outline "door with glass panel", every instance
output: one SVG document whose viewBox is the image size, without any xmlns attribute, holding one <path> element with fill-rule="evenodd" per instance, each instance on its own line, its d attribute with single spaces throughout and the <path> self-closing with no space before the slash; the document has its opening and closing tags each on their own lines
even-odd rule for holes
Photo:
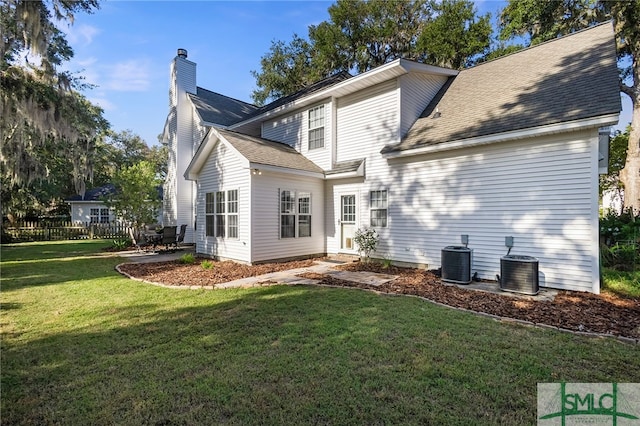
<svg viewBox="0 0 640 426">
<path fill-rule="evenodd" d="M 356 194 L 347 194 L 341 196 L 341 213 L 340 218 L 341 240 L 341 250 L 351 252 L 355 251 L 356 247 L 353 240 L 356 229 Z"/>
</svg>

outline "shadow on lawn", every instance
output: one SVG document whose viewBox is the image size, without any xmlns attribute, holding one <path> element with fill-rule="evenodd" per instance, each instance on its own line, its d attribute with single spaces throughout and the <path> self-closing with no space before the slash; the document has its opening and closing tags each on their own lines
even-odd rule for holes
<svg viewBox="0 0 640 426">
<path fill-rule="evenodd" d="M 28 260 L 8 262 L 2 262 L 2 292 L 13 291 L 28 287 L 47 286 L 77 280 L 87 280 L 112 276 L 120 276 L 114 269 L 117 264 L 123 261 L 117 257 L 96 258 L 90 257 L 71 257 L 42 260 Z"/>
<path fill-rule="evenodd" d="M 640 367 L 631 367 L 639 351 L 617 344 L 606 350 L 626 359 L 624 370 L 600 355 L 606 343 L 523 327 L 506 327 L 491 320 L 411 300 L 336 289 L 276 286 L 267 288 L 220 292 L 166 293 L 160 303 L 114 303 L 94 313 L 100 324 L 30 340 L 2 342 L 3 424 L 85 423 L 90 424 L 279 424 L 334 423 L 374 424 L 383 419 L 390 423 L 464 423 L 464 419 L 477 418 L 492 423 L 528 424 L 535 422 L 535 383 L 570 379 L 578 381 L 627 381 L 640 379 Z M 587 369 L 573 368 L 573 355 L 578 353 Z M 453 406 L 459 400 L 472 402 L 461 411 Z M 165 301 L 164 297 L 181 299 L 175 305 Z M 201 306 L 174 307 L 182 302 Z M 549 351 L 557 351 L 557 358 L 548 359 Z"/>
<path fill-rule="evenodd" d="M 33 242 L 9 244 L 4 244 L 0 246 L 2 258 L 2 262 L 41 260 L 80 256 L 93 254 L 100 251 L 103 247 L 107 247 L 112 243 L 108 240 L 79 240 L 77 241 L 62 241 L 40 242 Z"/>
</svg>

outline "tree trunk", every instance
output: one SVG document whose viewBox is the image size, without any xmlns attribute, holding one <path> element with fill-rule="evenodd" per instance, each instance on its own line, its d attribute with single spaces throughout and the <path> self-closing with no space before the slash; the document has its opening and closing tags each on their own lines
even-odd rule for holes
<svg viewBox="0 0 640 426">
<path fill-rule="evenodd" d="M 631 127 L 631 131 L 629 137 L 627 155 L 624 168 L 620 172 L 620 179 L 624 186 L 624 209 L 632 208 L 635 213 L 640 213 L 640 83 L 637 69 L 634 69 L 634 86 L 623 92 L 631 97 L 633 107 Z M 634 59 L 634 66 L 636 65 Z"/>
</svg>

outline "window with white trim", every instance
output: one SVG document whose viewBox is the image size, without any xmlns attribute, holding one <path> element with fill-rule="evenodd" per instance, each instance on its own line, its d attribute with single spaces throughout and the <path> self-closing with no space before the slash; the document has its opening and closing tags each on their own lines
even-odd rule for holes
<svg viewBox="0 0 640 426">
<path fill-rule="evenodd" d="M 311 200 L 310 202 L 311 194 L 309 193 L 298 193 L 298 216 L 297 220 L 298 224 L 298 237 L 311 237 Z"/>
<path fill-rule="evenodd" d="M 280 238 L 290 238 L 311 237 L 311 193 L 307 192 L 298 192 L 290 190 L 281 190 L 279 198 L 280 216 Z"/>
<path fill-rule="evenodd" d="M 215 236 L 221 238 L 225 237 L 225 191 L 217 191 L 215 198 L 215 223 Z"/>
<path fill-rule="evenodd" d="M 90 208 L 90 223 L 109 223 L 110 221 L 109 208 Z"/>
<path fill-rule="evenodd" d="M 228 238 L 238 238 L 238 190 L 228 190 L 227 193 L 227 234 Z"/>
<path fill-rule="evenodd" d="M 321 105 L 309 110 L 308 115 L 308 139 L 309 141 L 308 146 L 309 150 L 324 148 L 324 105 Z"/>
<path fill-rule="evenodd" d="M 206 193 L 205 216 L 206 224 L 206 236 L 215 236 L 215 193 L 211 192 L 212 193 Z"/>
<path fill-rule="evenodd" d="M 219 191 L 206 193 L 205 200 L 206 236 L 222 238 L 238 238 L 239 233 L 238 226 L 238 213 L 239 209 L 238 202 L 238 190 L 228 190 L 226 191 Z"/>
<path fill-rule="evenodd" d="M 373 227 L 387 227 L 388 205 L 387 190 L 374 190 L 370 192 L 370 225 Z"/>
</svg>

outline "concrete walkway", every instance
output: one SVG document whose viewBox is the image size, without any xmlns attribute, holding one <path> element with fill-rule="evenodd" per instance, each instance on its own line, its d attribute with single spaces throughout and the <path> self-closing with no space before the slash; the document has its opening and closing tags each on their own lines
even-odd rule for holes
<svg viewBox="0 0 640 426">
<path fill-rule="evenodd" d="M 336 270 L 335 267 L 349 261 L 341 258 L 337 258 L 326 261 L 317 260 L 315 265 L 308 267 L 275 272 L 208 286 L 174 286 L 158 283 L 153 284 L 171 288 L 212 289 L 247 288 L 276 284 L 286 284 L 291 285 L 300 284 L 307 285 L 318 284 L 320 280 L 299 277 L 300 274 L 309 273 L 325 274 L 341 280 L 371 285 L 375 287 L 396 279 L 398 276 L 393 275 L 362 271 L 357 272 Z M 467 285 L 446 283 L 442 285 L 450 285 L 473 291 L 481 291 L 499 294 L 516 298 L 541 301 L 546 300 L 553 300 L 558 290 L 543 288 L 536 296 L 501 291 L 498 284 L 494 282 L 473 282 Z M 195 254 L 195 248 L 191 246 L 186 246 L 174 252 L 162 252 L 152 253 L 131 251 L 117 253 L 121 257 L 126 259 L 127 263 L 147 263 L 173 261 L 188 253 Z M 117 268 L 119 272 L 128 275 Z"/>
</svg>

